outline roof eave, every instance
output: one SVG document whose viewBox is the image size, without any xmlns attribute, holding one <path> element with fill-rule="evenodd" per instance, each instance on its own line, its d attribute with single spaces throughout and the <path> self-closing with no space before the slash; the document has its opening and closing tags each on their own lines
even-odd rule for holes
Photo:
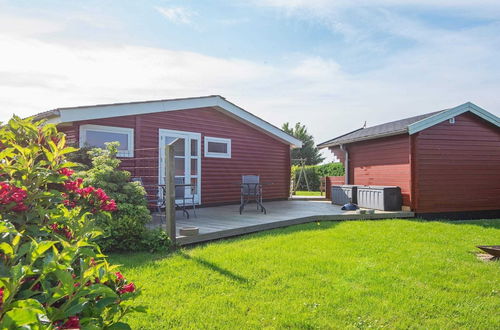
<svg viewBox="0 0 500 330">
<path fill-rule="evenodd" d="M 52 110 L 37 114 L 32 116 L 31 119 L 32 117 L 34 121 L 46 120 L 47 122 L 54 123 L 60 123 L 60 111 L 56 109 L 54 110 Z"/>
<path fill-rule="evenodd" d="M 476 105 L 471 102 L 468 102 L 458 106 L 441 112 L 414 123 L 408 126 L 408 131 L 410 135 L 417 133 L 430 127 L 449 119 L 462 114 L 466 112 L 470 112 L 487 121 L 499 127 L 500 127 L 500 118 L 493 114 L 483 109 Z"/>
<path fill-rule="evenodd" d="M 337 142 L 333 141 L 332 142 L 327 144 L 327 143 L 322 144 L 322 145 L 321 148 L 318 146 L 319 149 L 324 148 L 334 147 L 336 146 L 358 142 L 365 141 L 382 138 L 392 136 L 408 133 L 407 127 L 403 129 L 391 132 L 363 137 L 342 140 Z"/>
<path fill-rule="evenodd" d="M 56 124 L 86 120 L 91 120 L 130 115 L 137 115 L 147 113 L 152 113 L 200 108 L 212 108 L 221 109 L 249 125 L 256 128 L 274 138 L 294 148 L 301 148 L 302 142 L 277 127 L 230 102 L 220 95 L 212 95 L 210 96 L 164 100 L 149 101 L 83 106 L 68 108 L 60 108 L 35 115 L 35 119 L 47 119 L 47 122 Z M 82 113 L 83 109 L 86 113 Z"/>
</svg>

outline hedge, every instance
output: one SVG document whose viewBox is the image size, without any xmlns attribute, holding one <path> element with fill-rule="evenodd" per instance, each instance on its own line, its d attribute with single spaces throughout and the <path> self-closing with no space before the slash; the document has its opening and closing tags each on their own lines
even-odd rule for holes
<svg viewBox="0 0 500 330">
<path fill-rule="evenodd" d="M 327 176 L 344 176 L 344 168 L 342 163 L 329 163 L 327 164 L 319 165 L 305 166 L 305 171 L 309 183 L 309 187 L 311 191 L 319 191 L 320 185 L 320 178 Z M 292 168 L 292 176 L 294 179 L 294 184 L 298 180 L 300 172 L 301 166 L 295 165 Z M 305 182 L 303 174 L 301 181 L 298 186 L 296 190 L 307 190 L 306 182 Z"/>
</svg>

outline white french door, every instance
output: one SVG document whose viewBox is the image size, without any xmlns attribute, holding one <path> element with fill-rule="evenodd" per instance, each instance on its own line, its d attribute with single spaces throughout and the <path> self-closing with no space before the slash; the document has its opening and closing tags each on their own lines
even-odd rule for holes
<svg viewBox="0 0 500 330">
<path fill-rule="evenodd" d="M 196 204 L 201 204 L 201 134 L 199 133 L 159 129 L 159 184 L 165 184 L 165 146 L 175 141 L 173 145 L 174 147 L 174 172 L 176 183 L 194 184 L 193 192 L 190 187 L 185 187 L 185 195 L 187 199 L 193 196 Z M 178 203 L 182 203 L 182 201 L 175 201 Z"/>
</svg>

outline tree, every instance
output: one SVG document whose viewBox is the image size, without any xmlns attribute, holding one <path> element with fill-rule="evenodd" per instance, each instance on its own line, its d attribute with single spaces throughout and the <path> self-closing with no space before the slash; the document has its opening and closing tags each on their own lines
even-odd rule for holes
<svg viewBox="0 0 500 330">
<path fill-rule="evenodd" d="M 305 165 L 316 165 L 322 162 L 325 158 L 321 156 L 320 152 L 316 146 L 312 135 L 307 132 L 307 128 L 299 122 L 296 123 L 294 127 L 291 127 L 289 123 L 287 122 L 283 124 L 282 129 L 287 133 L 302 141 L 303 143 L 302 148 L 298 149 L 293 149 L 291 153 L 291 159 L 306 159 Z M 292 164 L 297 165 L 301 163 L 297 161 L 292 161 Z"/>
</svg>

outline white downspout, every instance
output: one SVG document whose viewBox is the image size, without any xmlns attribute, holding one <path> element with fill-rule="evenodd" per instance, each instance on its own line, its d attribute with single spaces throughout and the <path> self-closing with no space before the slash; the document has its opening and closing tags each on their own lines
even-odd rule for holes
<svg viewBox="0 0 500 330">
<path fill-rule="evenodd" d="M 341 144 L 340 147 L 341 150 L 344 151 L 345 157 L 344 165 L 345 169 L 345 184 L 348 185 L 349 183 L 349 154 L 346 148 L 345 148 L 343 144 Z"/>
</svg>

